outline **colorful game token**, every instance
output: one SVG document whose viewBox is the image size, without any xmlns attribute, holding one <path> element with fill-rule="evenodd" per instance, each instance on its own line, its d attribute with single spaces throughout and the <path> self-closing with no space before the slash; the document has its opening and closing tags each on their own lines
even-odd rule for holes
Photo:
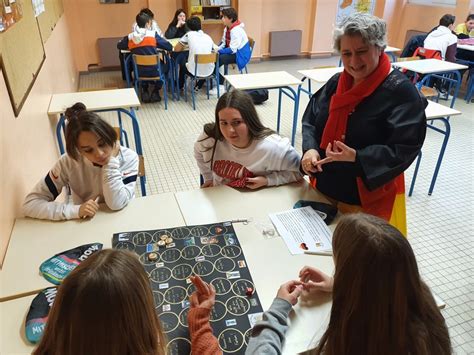
<svg viewBox="0 0 474 355">
<path fill-rule="evenodd" d="M 151 261 L 156 261 L 158 258 L 158 254 L 153 252 L 149 254 L 148 255 L 148 260 Z"/>
<path fill-rule="evenodd" d="M 166 242 L 163 240 L 161 240 L 157 242 L 157 245 L 161 247 L 164 246 L 165 246 Z"/>
<path fill-rule="evenodd" d="M 253 288 L 249 287 L 247 287 L 246 290 L 246 294 L 249 298 L 250 297 L 253 295 L 253 290 L 254 292 Z"/>
<path fill-rule="evenodd" d="M 170 237 L 165 240 L 166 244 L 171 244 L 173 242 L 173 238 Z"/>
</svg>

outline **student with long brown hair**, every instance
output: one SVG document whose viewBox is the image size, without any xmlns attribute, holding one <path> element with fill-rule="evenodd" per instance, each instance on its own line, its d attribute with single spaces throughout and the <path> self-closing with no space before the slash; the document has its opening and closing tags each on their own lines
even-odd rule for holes
<svg viewBox="0 0 474 355">
<path fill-rule="evenodd" d="M 80 264 L 64 281 L 59 288 L 58 293 L 48 318 L 44 335 L 33 355 L 52 355 L 56 354 L 81 355 L 166 355 L 166 340 L 156 312 L 149 279 L 136 255 L 128 251 L 108 249 L 96 253 Z M 192 347 L 209 349 L 204 354 L 220 354 L 217 341 L 213 335 L 208 320 L 210 309 L 214 303 L 215 289 L 197 276 L 192 279 L 198 289 L 193 295 L 190 313 L 194 319 L 199 318 L 200 322 L 198 326 L 190 323 Z M 193 336 L 193 332 L 199 332 L 200 337 Z M 196 318 L 196 312 L 202 313 Z"/>
<path fill-rule="evenodd" d="M 99 207 L 98 202 L 104 202 L 111 210 L 119 210 L 125 207 L 135 196 L 135 186 L 138 174 L 138 156 L 133 150 L 120 146 L 116 132 L 112 126 L 95 113 L 88 111 L 83 103 L 76 103 L 65 111 L 67 123 L 65 134 L 67 154 L 63 154 L 46 176 L 39 181 L 30 193 L 26 196 L 23 207 L 24 216 L 42 219 L 57 220 L 84 218 L 93 218 Z M 61 193 L 64 187 L 70 189 L 71 197 L 64 203 L 55 200 Z"/>
<path fill-rule="evenodd" d="M 333 301 L 329 324 L 316 349 L 310 354 L 338 355 L 353 354 L 376 355 L 391 355 L 408 354 L 427 355 L 432 354 L 443 355 L 452 353 L 448 331 L 444 320 L 427 285 L 421 280 L 414 253 L 409 243 L 397 229 L 378 217 L 360 213 L 344 215 L 337 226 L 333 238 L 333 248 L 335 268 L 334 278 L 329 276 L 315 268 L 306 266 L 300 272 L 298 281 L 293 281 L 282 286 L 274 302 L 261 321 L 255 325 L 246 354 L 280 354 L 288 327 L 288 314 L 301 293 L 301 288 L 323 292 L 332 292 Z"/>
</svg>

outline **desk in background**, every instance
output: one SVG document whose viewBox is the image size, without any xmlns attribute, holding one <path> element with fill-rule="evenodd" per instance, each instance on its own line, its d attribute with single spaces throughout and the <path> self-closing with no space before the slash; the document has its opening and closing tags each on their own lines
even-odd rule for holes
<svg viewBox="0 0 474 355">
<path fill-rule="evenodd" d="M 65 120 L 64 113 L 67 108 L 78 102 L 82 102 L 89 111 L 102 112 L 117 111 L 120 130 L 120 137 L 121 144 L 123 144 L 122 135 L 123 130 L 122 123 L 122 113 L 128 116 L 132 122 L 133 131 L 135 142 L 135 150 L 139 157 L 139 172 L 142 196 L 146 195 L 144 168 L 144 159 L 139 124 L 134 109 L 140 107 L 140 102 L 133 88 L 127 89 L 122 89 L 106 90 L 57 94 L 52 95 L 48 110 L 48 115 L 60 115 L 56 128 L 56 132 L 59 148 L 61 154 L 65 153 L 62 137 L 62 133 L 65 131 Z M 125 137 L 128 146 L 128 139 L 125 133 Z"/>
<path fill-rule="evenodd" d="M 132 199 L 124 209 L 115 212 L 109 211 L 103 203 L 95 217 L 89 220 L 51 221 L 22 218 L 17 219 L 14 226 L 6 256 L 0 274 L 0 302 L 38 292 L 43 289 L 52 285 L 39 272 L 39 267 L 41 263 L 59 252 L 85 244 L 96 242 L 104 243 L 104 248 L 110 248 L 113 234 L 119 232 L 182 226 L 185 223 L 173 193 L 167 193 Z"/>
<path fill-rule="evenodd" d="M 282 94 L 284 94 L 294 101 L 294 108 L 291 139 L 291 143 L 294 147 L 298 115 L 299 99 L 298 91 L 293 90 L 292 86 L 299 86 L 303 83 L 292 75 L 284 71 L 273 72 L 253 73 L 246 74 L 224 75 L 225 80 L 233 87 L 240 90 L 273 89 L 278 89 L 279 91 L 277 122 L 277 128 L 276 130 L 279 134 L 280 127 Z"/>
</svg>

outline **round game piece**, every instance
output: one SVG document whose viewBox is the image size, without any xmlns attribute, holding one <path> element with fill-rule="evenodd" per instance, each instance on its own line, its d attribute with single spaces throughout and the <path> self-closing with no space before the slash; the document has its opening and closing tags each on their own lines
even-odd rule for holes
<svg viewBox="0 0 474 355">
<path fill-rule="evenodd" d="M 153 252 L 149 254 L 148 255 L 148 260 L 151 261 L 156 261 L 158 258 L 158 254 Z"/>
<path fill-rule="evenodd" d="M 171 244 L 173 242 L 173 238 L 169 237 L 165 240 L 166 245 L 167 244 Z"/>
<path fill-rule="evenodd" d="M 166 242 L 163 240 L 159 240 L 157 243 L 158 246 L 160 247 L 165 246 Z"/>
<path fill-rule="evenodd" d="M 161 235 L 160 238 L 160 240 L 166 241 L 167 237 L 168 238 L 170 237 L 167 235 Z"/>
</svg>

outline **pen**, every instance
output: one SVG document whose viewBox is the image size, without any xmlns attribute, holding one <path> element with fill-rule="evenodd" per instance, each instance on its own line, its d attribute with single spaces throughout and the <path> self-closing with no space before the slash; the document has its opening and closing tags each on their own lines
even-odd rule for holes
<svg viewBox="0 0 474 355">
<path fill-rule="evenodd" d="M 331 251 L 308 251 L 306 250 L 305 249 L 304 254 L 311 255 L 316 255 L 327 256 L 331 256 L 333 255 Z"/>
</svg>

